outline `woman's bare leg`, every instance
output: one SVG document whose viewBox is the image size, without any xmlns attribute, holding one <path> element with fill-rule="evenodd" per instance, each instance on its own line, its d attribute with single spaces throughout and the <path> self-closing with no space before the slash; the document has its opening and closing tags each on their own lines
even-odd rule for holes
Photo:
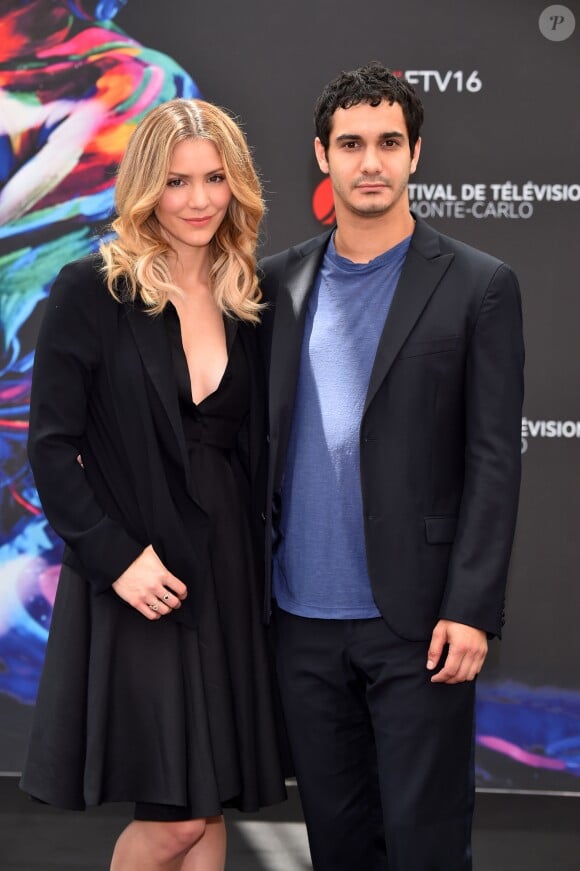
<svg viewBox="0 0 580 871">
<path fill-rule="evenodd" d="M 184 859 L 193 848 L 204 839 L 207 827 L 205 818 L 180 822 L 132 821 L 121 834 L 116 843 L 109 871 L 181 871 Z M 214 865 L 222 871 L 223 866 Z"/>
<path fill-rule="evenodd" d="M 193 845 L 183 860 L 180 871 L 224 871 L 226 858 L 226 830 L 223 815 L 206 819 L 206 827 L 204 835 Z"/>
</svg>

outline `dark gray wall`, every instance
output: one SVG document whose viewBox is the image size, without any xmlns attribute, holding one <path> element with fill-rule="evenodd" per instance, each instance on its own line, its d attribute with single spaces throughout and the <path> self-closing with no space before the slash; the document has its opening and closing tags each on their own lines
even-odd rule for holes
<svg viewBox="0 0 580 871">
<path fill-rule="evenodd" d="M 173 57 L 192 75 L 205 98 L 234 110 L 244 124 L 265 184 L 269 209 L 262 250 L 270 252 L 321 232 L 310 201 L 321 178 L 312 156 L 312 106 L 323 85 L 338 72 L 376 58 L 414 78 L 426 108 L 422 155 L 412 197 L 416 210 L 443 231 L 506 259 L 519 275 L 523 294 L 527 351 L 527 388 L 522 435 L 524 471 L 520 517 L 513 560 L 504 640 L 493 647 L 480 688 L 480 720 L 486 733 L 504 741 L 504 752 L 480 751 L 480 785 L 490 787 L 577 790 L 580 781 L 572 775 L 574 756 L 580 754 L 580 645 L 579 620 L 580 412 L 578 403 L 580 310 L 578 271 L 580 176 L 578 171 L 580 63 L 580 6 L 577 0 L 539 19 L 550 3 L 533 0 L 408 0 L 398 3 L 370 0 L 295 0 L 291 3 L 169 0 L 130 0 L 115 23 L 140 42 Z M 27 713 L 6 698 L 7 723 L 26 722 Z M 21 745 L 15 742 L 13 756 L 0 767 L 18 768 Z M 552 39 L 570 29 L 571 12 L 576 16 L 576 30 L 566 39 Z M 465 186 L 479 186 L 479 199 L 471 199 Z"/>
</svg>

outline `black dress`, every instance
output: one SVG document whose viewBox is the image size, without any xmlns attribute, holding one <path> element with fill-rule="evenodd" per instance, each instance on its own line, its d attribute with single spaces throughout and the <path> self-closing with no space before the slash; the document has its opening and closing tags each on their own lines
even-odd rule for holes
<svg viewBox="0 0 580 871">
<path fill-rule="evenodd" d="M 170 344 L 190 464 L 192 491 L 209 518 L 210 564 L 202 611 L 196 630 L 166 616 L 152 623 L 110 591 L 96 596 L 72 568 L 62 566 L 28 756 L 21 787 L 44 802 L 74 809 L 110 801 L 135 801 L 139 818 L 160 819 L 213 816 L 229 805 L 248 812 L 285 799 L 279 719 L 265 631 L 262 626 L 258 558 L 250 529 L 251 495 L 238 438 L 249 403 L 248 370 L 241 341 L 236 340 L 237 324 L 226 318 L 228 364 L 217 390 L 195 406 L 177 317 L 170 304 L 164 313 Z"/>
</svg>

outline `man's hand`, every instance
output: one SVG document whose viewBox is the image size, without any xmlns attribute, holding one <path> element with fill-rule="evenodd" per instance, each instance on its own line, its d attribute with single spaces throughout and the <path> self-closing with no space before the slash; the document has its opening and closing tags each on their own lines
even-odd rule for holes
<svg viewBox="0 0 580 871">
<path fill-rule="evenodd" d="M 181 606 L 181 601 L 187 597 L 187 587 L 166 568 L 157 555 L 150 544 L 112 585 L 116 593 L 149 620 L 156 620 Z"/>
<path fill-rule="evenodd" d="M 442 655 L 444 647 L 448 643 L 449 648 L 446 660 L 442 669 L 430 679 L 433 683 L 455 684 L 467 681 L 472 681 L 480 671 L 487 655 L 488 645 L 486 633 L 482 630 L 460 623 L 440 619 L 433 632 L 428 653 L 427 670 L 435 669 Z"/>
</svg>

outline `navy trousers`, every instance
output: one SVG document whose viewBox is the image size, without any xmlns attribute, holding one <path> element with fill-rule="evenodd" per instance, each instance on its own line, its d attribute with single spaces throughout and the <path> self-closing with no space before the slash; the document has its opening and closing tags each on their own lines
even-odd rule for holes
<svg viewBox="0 0 580 871">
<path fill-rule="evenodd" d="M 301 800 L 304 810 L 314 871 L 471 871 L 470 840 L 474 798 L 474 683 L 451 685 L 432 684 L 426 666 L 428 643 L 403 640 L 381 618 L 360 620 L 326 620 L 299 617 L 276 609 L 274 619 L 277 671 Z"/>
</svg>

